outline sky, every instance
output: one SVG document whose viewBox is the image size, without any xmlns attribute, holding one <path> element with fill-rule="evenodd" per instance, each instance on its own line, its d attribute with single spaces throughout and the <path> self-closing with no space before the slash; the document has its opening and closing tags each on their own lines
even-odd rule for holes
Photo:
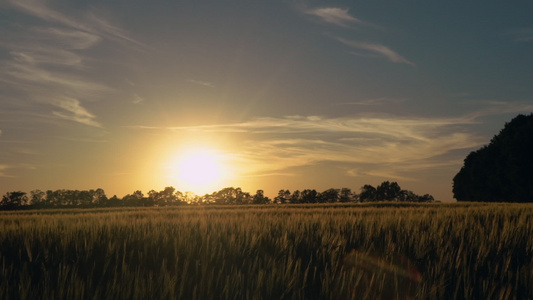
<svg viewBox="0 0 533 300">
<path fill-rule="evenodd" d="M 0 192 L 66 189 L 104 189 L 109 197 L 171 186 L 179 190 L 205 194 L 227 187 L 239 187 L 251 193 L 262 188 L 267 196 L 275 196 L 279 190 L 350 188 L 357 193 L 364 184 L 377 185 L 384 181 L 396 181 L 403 188 L 419 194 L 430 194 L 440 201 L 453 201 L 452 182 L 467 154 L 483 146 L 516 115 L 533 113 L 533 1 L 402 1 L 384 0 L 368 1 L 212 0 L 179 1 L 97 0 L 40 1 L 34 0 L 1 0 L 0 5 Z"/>
</svg>

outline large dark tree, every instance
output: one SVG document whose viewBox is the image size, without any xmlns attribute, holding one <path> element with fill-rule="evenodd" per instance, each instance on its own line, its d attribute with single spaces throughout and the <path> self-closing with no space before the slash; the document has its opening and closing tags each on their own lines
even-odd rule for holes
<svg viewBox="0 0 533 300">
<path fill-rule="evenodd" d="M 478 150 L 470 153 L 464 161 L 464 165 L 453 180 L 453 189 L 454 197 L 459 201 L 515 202 L 533 202 L 533 113 L 527 116 L 521 114 L 505 125 L 498 135 L 494 136 L 489 145 L 485 146 Z"/>
</svg>

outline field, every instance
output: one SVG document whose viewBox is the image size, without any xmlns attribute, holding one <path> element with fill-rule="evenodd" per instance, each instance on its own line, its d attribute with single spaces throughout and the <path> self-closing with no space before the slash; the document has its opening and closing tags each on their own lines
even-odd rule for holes
<svg viewBox="0 0 533 300">
<path fill-rule="evenodd" d="M 0 212 L 0 299 L 529 299 L 533 298 L 533 206 L 513 204 L 414 204 L 379 203 L 375 204 L 319 205 L 210 206 L 188 206 L 141 209 L 137 208 L 48 210 Z"/>
</svg>

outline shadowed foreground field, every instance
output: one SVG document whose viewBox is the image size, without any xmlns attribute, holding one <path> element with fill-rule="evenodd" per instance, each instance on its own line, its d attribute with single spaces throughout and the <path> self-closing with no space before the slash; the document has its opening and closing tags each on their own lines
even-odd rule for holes
<svg viewBox="0 0 533 300">
<path fill-rule="evenodd" d="M 0 299 L 453 299 L 529 299 L 533 294 L 533 206 L 506 204 L 382 204 L 369 205 L 217 206 L 138 209 L 52 210 L 0 213 Z"/>
</svg>

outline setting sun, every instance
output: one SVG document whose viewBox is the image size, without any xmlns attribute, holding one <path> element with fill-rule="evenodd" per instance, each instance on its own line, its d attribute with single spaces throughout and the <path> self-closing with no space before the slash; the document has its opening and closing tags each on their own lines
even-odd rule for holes
<svg viewBox="0 0 533 300">
<path fill-rule="evenodd" d="M 229 168 L 225 161 L 225 156 L 218 151 L 210 149 L 196 149 L 182 152 L 177 155 L 171 164 L 170 172 L 170 176 L 177 181 L 180 186 L 198 194 L 210 192 L 220 187 L 229 177 Z"/>
</svg>

